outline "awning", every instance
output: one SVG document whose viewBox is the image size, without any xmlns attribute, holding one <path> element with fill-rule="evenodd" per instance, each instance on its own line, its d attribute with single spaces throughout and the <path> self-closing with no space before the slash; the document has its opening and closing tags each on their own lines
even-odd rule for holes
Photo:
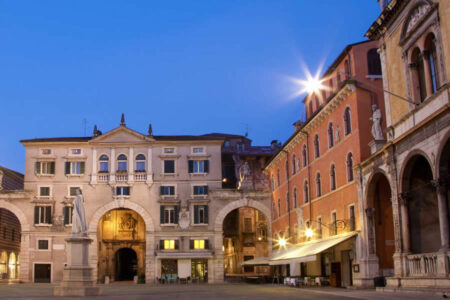
<svg viewBox="0 0 450 300">
<path fill-rule="evenodd" d="M 246 265 L 251 265 L 255 266 L 260 265 L 269 265 L 269 258 L 267 257 L 260 257 L 256 258 L 242 262 L 241 265 L 245 266 Z"/>
<path fill-rule="evenodd" d="M 294 263 L 314 261 L 317 259 L 317 255 L 324 251 L 341 243 L 357 235 L 356 231 L 344 234 L 331 237 L 323 240 L 307 242 L 296 245 L 289 248 L 281 253 L 275 254 L 270 260 L 269 265 L 278 265 Z"/>
</svg>

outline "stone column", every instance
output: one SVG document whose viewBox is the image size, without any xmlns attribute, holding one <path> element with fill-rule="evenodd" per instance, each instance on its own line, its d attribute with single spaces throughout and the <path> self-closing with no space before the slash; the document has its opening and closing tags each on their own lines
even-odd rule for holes
<svg viewBox="0 0 450 300">
<path fill-rule="evenodd" d="M 443 180 L 438 180 L 432 182 L 436 188 L 438 201 L 439 217 L 440 228 L 441 246 L 441 251 L 447 251 L 449 248 L 449 216 L 448 211 L 447 188 L 448 183 Z"/>
<path fill-rule="evenodd" d="M 409 221 L 409 217 L 407 204 L 407 200 L 409 196 L 407 193 L 401 193 L 400 196 L 399 200 L 401 219 L 401 226 L 403 246 L 402 248 L 403 252 L 408 253 L 410 252 L 410 242 Z"/>
<path fill-rule="evenodd" d="M 387 62 L 385 46 L 384 44 L 379 47 L 378 52 L 380 55 L 380 60 L 382 69 L 383 79 L 383 86 L 384 90 L 389 90 L 389 83 L 387 77 L 387 68 L 386 66 Z M 390 109 L 391 111 L 390 102 L 390 94 L 386 92 L 384 92 L 385 111 L 386 123 L 386 128 L 392 125 Z"/>
<path fill-rule="evenodd" d="M 432 80 L 430 72 L 430 66 L 429 55 L 430 55 L 429 51 L 424 51 L 422 54 L 422 58 L 424 66 L 425 83 L 426 87 L 426 92 L 427 96 L 431 95 L 433 92 L 433 87 Z"/>
<path fill-rule="evenodd" d="M 32 266 L 32 262 L 30 259 L 30 235 L 28 231 L 23 231 L 21 234 L 20 260 L 20 263 L 19 278 L 21 282 L 29 282 L 32 280 L 31 276 L 32 272 L 31 270 Z"/>
<path fill-rule="evenodd" d="M 115 148 L 112 148 L 111 151 L 110 169 L 110 184 L 115 184 L 115 174 L 116 170 L 115 161 Z"/>
<path fill-rule="evenodd" d="M 147 184 L 151 184 L 153 182 L 152 161 L 152 148 L 149 147 L 148 149 L 147 162 Z"/>
<path fill-rule="evenodd" d="M 92 165 L 91 180 L 91 184 L 96 184 L 97 182 L 97 150 L 94 148 L 92 151 Z"/>
<path fill-rule="evenodd" d="M 129 149 L 128 170 L 128 183 L 131 184 L 134 182 L 134 150 L 131 146 Z"/>
</svg>

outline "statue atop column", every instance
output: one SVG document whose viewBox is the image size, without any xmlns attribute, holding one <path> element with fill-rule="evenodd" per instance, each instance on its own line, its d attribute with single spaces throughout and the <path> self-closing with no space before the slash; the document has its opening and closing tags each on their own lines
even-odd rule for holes
<svg viewBox="0 0 450 300">
<path fill-rule="evenodd" d="M 248 189 L 252 189 L 252 185 L 251 170 L 249 165 L 248 162 L 246 162 L 240 166 L 239 171 L 239 175 L 240 179 L 239 180 L 239 184 L 238 188 L 239 190 Z"/>
<path fill-rule="evenodd" d="M 81 189 L 76 189 L 76 195 L 74 200 L 73 201 L 72 225 L 72 235 L 81 235 L 86 236 L 87 234 L 87 225 L 84 204 L 84 198 Z"/>
<path fill-rule="evenodd" d="M 381 125 L 382 119 L 382 113 L 381 111 L 376 104 L 372 104 L 372 117 L 369 119 L 373 122 L 372 129 L 372 134 L 374 138 L 375 141 L 385 140 L 384 139 Z"/>
</svg>

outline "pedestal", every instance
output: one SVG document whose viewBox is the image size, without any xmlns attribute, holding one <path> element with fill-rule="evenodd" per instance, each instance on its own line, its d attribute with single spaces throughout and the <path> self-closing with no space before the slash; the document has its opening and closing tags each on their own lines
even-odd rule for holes
<svg viewBox="0 0 450 300">
<path fill-rule="evenodd" d="M 54 288 L 54 296 L 92 296 L 101 295 L 101 288 L 96 286 L 95 282 L 92 278 L 92 269 L 89 265 L 88 261 L 89 253 L 88 249 L 89 245 L 93 240 L 85 236 L 72 236 L 66 239 L 68 254 L 68 265 L 64 268 L 63 275 L 63 280 L 60 286 Z"/>
<path fill-rule="evenodd" d="M 387 140 L 373 140 L 367 145 L 369 145 L 371 152 L 371 154 L 373 154 L 379 150 L 385 145 L 386 141 Z"/>
</svg>

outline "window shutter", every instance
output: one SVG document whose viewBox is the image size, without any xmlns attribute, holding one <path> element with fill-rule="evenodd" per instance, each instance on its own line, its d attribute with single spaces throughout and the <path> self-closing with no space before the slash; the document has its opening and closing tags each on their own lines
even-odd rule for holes
<svg viewBox="0 0 450 300">
<path fill-rule="evenodd" d="M 160 250 L 164 250 L 164 240 L 160 240 L 159 242 L 159 246 Z"/>
<path fill-rule="evenodd" d="M 35 162 L 35 172 L 36 174 L 40 174 L 41 172 L 41 163 L 39 162 Z"/>
<path fill-rule="evenodd" d="M 208 195 L 208 186 L 206 186 L 204 187 L 205 195 Z"/>
<path fill-rule="evenodd" d="M 206 204 L 204 207 L 204 214 L 205 224 L 208 224 L 209 223 L 208 218 L 208 207 Z"/>
<path fill-rule="evenodd" d="M 192 173 L 193 173 L 193 160 L 188 160 L 188 169 L 189 171 L 187 172 Z"/>
<path fill-rule="evenodd" d="M 50 174 L 55 174 L 55 162 L 50 162 Z"/>
<path fill-rule="evenodd" d="M 190 249 L 194 249 L 194 240 L 190 240 Z"/>
<path fill-rule="evenodd" d="M 46 206 L 45 209 L 46 224 L 50 224 L 52 223 L 51 220 L 52 219 L 51 212 L 51 206 Z"/>
<path fill-rule="evenodd" d="M 178 211 L 179 213 L 179 206 L 174 206 L 174 216 L 175 214 L 174 223 L 177 224 L 178 224 L 178 219 L 179 215 Z"/>
<path fill-rule="evenodd" d="M 209 240 L 207 239 L 205 240 L 204 241 L 205 249 L 209 249 Z"/>
<path fill-rule="evenodd" d="M 39 206 L 35 206 L 34 209 L 34 224 L 39 224 Z"/>
<path fill-rule="evenodd" d="M 170 192 L 169 194 L 171 195 L 175 195 L 175 187 L 174 186 L 170 186 L 169 188 Z"/>
<path fill-rule="evenodd" d="M 164 186 L 160 186 L 160 195 L 164 195 Z"/>
<path fill-rule="evenodd" d="M 174 245 L 176 250 L 180 249 L 179 248 L 179 240 L 175 240 L 174 244 L 175 243 L 175 245 Z"/>
<path fill-rule="evenodd" d="M 194 205 L 194 224 L 198 224 L 198 207 L 199 209 L 198 205 Z"/>
<path fill-rule="evenodd" d="M 70 162 L 65 162 L 65 175 L 70 174 Z"/>
<path fill-rule="evenodd" d="M 85 162 L 80 162 L 80 173 L 83 174 L 85 173 Z"/>
<path fill-rule="evenodd" d="M 209 173 L 209 160 L 204 160 L 204 171 L 205 173 Z"/>
<path fill-rule="evenodd" d="M 164 206 L 161 205 L 160 208 L 160 224 L 164 224 Z"/>
<path fill-rule="evenodd" d="M 69 208 L 68 206 L 64 206 L 63 208 L 64 224 L 64 225 L 68 225 L 69 223 Z"/>
</svg>

